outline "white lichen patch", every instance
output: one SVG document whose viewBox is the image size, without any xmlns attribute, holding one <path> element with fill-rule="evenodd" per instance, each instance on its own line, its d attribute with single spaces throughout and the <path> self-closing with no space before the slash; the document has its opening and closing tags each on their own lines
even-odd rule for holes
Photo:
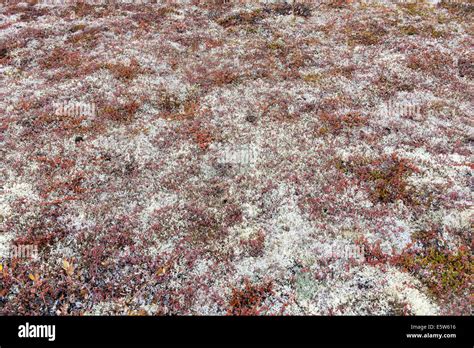
<svg viewBox="0 0 474 348">
<path fill-rule="evenodd" d="M 337 276 L 331 275 L 323 281 L 315 281 L 311 284 L 306 284 L 305 297 L 300 297 L 299 304 L 312 314 L 317 315 L 325 314 L 364 315 L 370 313 L 374 315 L 390 315 L 403 313 L 417 315 L 435 315 L 439 313 L 439 308 L 433 301 L 424 294 L 420 282 L 409 275 L 392 268 L 382 270 L 376 267 L 364 266 L 351 269 L 348 274 Z"/>
<path fill-rule="evenodd" d="M 14 236 L 10 233 L 2 232 L 0 232 L 0 260 L 9 258 L 11 246 L 11 242 Z"/>
</svg>

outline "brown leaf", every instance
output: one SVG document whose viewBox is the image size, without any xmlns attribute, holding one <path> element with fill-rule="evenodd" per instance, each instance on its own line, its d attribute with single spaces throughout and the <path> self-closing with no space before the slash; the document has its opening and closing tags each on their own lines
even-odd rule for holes
<svg viewBox="0 0 474 348">
<path fill-rule="evenodd" d="M 64 271 L 65 271 L 68 276 L 72 276 L 74 272 L 74 268 L 67 260 L 63 260 L 62 263 L 62 267 Z"/>
<path fill-rule="evenodd" d="M 159 268 L 156 273 L 158 276 L 162 276 L 162 275 L 166 274 L 167 268 L 165 267 L 161 267 L 163 268 Z"/>
</svg>

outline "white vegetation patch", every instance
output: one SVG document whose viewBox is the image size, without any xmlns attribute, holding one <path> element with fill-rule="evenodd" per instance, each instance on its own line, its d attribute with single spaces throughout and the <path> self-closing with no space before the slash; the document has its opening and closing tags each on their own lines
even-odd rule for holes
<svg viewBox="0 0 474 348">
<path fill-rule="evenodd" d="M 10 244 L 12 240 L 15 237 L 13 233 L 4 230 L 3 225 L 13 212 L 10 205 L 14 200 L 21 198 L 25 198 L 33 200 L 37 197 L 32 185 L 24 182 L 12 182 L 4 184 L 2 195 L 0 195 L 0 259 L 8 257 L 10 250 Z"/>
<path fill-rule="evenodd" d="M 245 258 L 236 263 L 237 273 L 238 276 L 254 277 L 257 275 L 263 276 L 269 271 L 276 272 L 281 275 L 286 273 L 288 268 L 293 264 L 294 260 L 306 258 L 310 257 L 313 252 L 312 247 L 314 242 L 311 237 L 316 233 L 315 229 L 305 220 L 296 204 L 294 195 L 288 192 L 289 188 L 282 185 L 279 188 L 277 195 L 274 199 L 279 202 L 275 210 L 274 217 L 260 226 L 266 230 L 265 239 L 265 248 L 264 255 L 260 258 L 256 259 L 252 258 Z M 248 227 L 240 231 L 238 238 L 245 239 L 257 231 L 257 228 Z"/>
<path fill-rule="evenodd" d="M 84 315 L 96 316 L 101 315 L 113 315 L 117 313 L 117 312 L 121 312 L 122 307 L 119 303 L 109 302 L 99 302 L 94 305 L 91 309 L 84 312 Z M 126 313 L 121 313 L 124 314 Z"/>
<path fill-rule="evenodd" d="M 38 199 L 36 192 L 33 185 L 29 183 L 25 182 L 7 182 L 3 188 L 3 192 L 2 199 L 0 202 L 4 207 L 2 211 L 6 214 L 12 211 L 9 207 L 5 207 L 6 204 L 11 203 L 15 200 L 21 198 L 26 198 L 32 200 Z"/>
<path fill-rule="evenodd" d="M 143 212 L 143 216 L 141 220 L 148 223 L 150 216 L 154 211 L 167 206 L 179 203 L 179 197 L 178 195 L 165 192 L 160 192 L 162 193 L 155 194 L 147 201 L 147 205 Z"/>
<path fill-rule="evenodd" d="M 408 306 L 407 310 L 414 315 L 435 315 L 439 314 L 439 307 L 425 294 L 419 281 L 415 279 L 409 274 L 396 269 L 390 268 L 386 277 L 387 283 L 385 293 L 389 296 L 394 298 L 401 303 L 406 303 Z"/>
<path fill-rule="evenodd" d="M 9 257 L 11 240 L 13 239 L 13 235 L 14 234 L 5 232 L 3 229 L 0 229 L 0 260 L 5 259 Z M 2 216 L 4 212 L 5 214 L 5 210 L 2 210 Z"/>
<path fill-rule="evenodd" d="M 472 225 L 474 216 L 474 209 L 471 205 L 471 207 L 465 210 L 461 211 L 451 211 L 443 216 L 442 222 L 443 226 L 453 228 L 457 230 L 468 229 Z"/>
<path fill-rule="evenodd" d="M 394 253 L 400 253 L 412 242 L 411 238 L 412 232 L 413 234 L 412 228 L 409 222 L 399 220 L 392 217 L 388 217 L 384 222 L 384 230 L 380 231 L 376 231 L 373 235 L 366 236 L 370 240 L 375 239 L 376 242 L 382 235 L 384 240 L 380 245 L 381 249 L 386 253 L 390 255 Z"/>
<path fill-rule="evenodd" d="M 348 273 L 331 276 L 321 281 L 316 281 L 312 284 L 306 285 L 306 292 L 304 297 L 300 297 L 298 302 L 304 309 L 307 314 L 319 315 L 323 314 L 356 315 L 391 315 L 395 314 L 399 315 L 405 310 L 406 314 L 423 315 L 435 315 L 439 313 L 439 308 L 424 294 L 424 290 L 419 281 L 408 274 L 391 267 L 386 269 L 370 266 L 354 267 Z"/>
</svg>

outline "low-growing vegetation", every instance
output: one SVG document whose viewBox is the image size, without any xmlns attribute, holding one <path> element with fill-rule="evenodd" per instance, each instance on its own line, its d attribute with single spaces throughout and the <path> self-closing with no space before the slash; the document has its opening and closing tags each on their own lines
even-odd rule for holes
<svg viewBox="0 0 474 348">
<path fill-rule="evenodd" d="M 187 4 L 137 3 L 40 5 L 38 1 L 11 1 L 0 8 L 0 156 L 2 179 L 0 201 L 0 315 L 17 315 L 470 315 L 472 199 L 472 94 L 473 60 L 470 52 L 472 8 L 452 1 L 364 3 L 342 0 L 320 2 L 241 3 L 225 0 Z M 37 247 L 37 257 L 24 257 L 11 252 L 19 247 Z"/>
</svg>

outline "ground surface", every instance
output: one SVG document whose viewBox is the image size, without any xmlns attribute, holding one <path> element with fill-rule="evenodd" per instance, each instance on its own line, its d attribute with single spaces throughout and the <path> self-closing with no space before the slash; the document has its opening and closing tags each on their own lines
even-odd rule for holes
<svg viewBox="0 0 474 348">
<path fill-rule="evenodd" d="M 1 143 L 0 250 L 0 314 L 324 314 L 470 314 L 472 220 L 473 6 L 467 2 L 399 4 L 388 1 L 351 2 L 336 1 L 296 6 L 293 16 L 290 6 L 261 4 L 66 6 L 29 5 L 12 1 L 0 8 L 0 139 Z M 20 245 L 37 247 L 38 258 L 12 257 L 12 248 Z"/>
</svg>

